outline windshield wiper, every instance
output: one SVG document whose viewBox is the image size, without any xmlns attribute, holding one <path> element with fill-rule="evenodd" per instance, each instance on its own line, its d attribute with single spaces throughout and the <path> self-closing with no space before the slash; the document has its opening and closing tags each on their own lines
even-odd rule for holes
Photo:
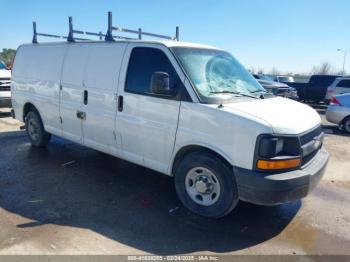
<svg viewBox="0 0 350 262">
<path fill-rule="evenodd" d="M 244 97 L 248 97 L 252 98 L 259 99 L 258 97 L 252 95 L 248 95 L 243 93 L 237 92 L 227 90 L 224 90 L 220 91 L 213 91 L 209 93 L 212 94 L 232 94 L 239 95 Z"/>
</svg>

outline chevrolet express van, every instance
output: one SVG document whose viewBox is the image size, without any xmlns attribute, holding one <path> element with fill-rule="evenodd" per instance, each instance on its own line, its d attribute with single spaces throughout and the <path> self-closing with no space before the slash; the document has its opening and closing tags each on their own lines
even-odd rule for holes
<svg viewBox="0 0 350 262">
<path fill-rule="evenodd" d="M 33 146 L 42 147 L 47 145 L 53 134 L 97 150 L 174 177 L 175 190 L 185 207 L 200 215 L 217 218 L 228 214 L 240 200 L 262 205 L 274 205 L 297 200 L 306 196 L 320 180 L 324 172 L 329 155 L 322 146 L 323 136 L 319 115 L 309 106 L 288 99 L 269 95 L 243 66 L 227 52 L 213 47 L 177 41 L 118 40 L 113 42 L 93 41 L 62 43 L 25 44 L 19 47 L 14 61 L 12 84 L 12 99 L 15 118 L 25 122 L 28 138 Z"/>
</svg>

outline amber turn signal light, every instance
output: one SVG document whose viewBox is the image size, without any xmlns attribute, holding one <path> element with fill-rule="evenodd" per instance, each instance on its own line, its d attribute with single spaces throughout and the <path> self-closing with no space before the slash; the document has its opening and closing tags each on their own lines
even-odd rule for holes
<svg viewBox="0 0 350 262">
<path fill-rule="evenodd" d="M 301 162 L 301 159 L 299 158 L 295 158 L 297 159 L 279 160 L 258 160 L 257 164 L 257 168 L 264 170 L 277 170 L 294 168 L 299 166 Z"/>
</svg>

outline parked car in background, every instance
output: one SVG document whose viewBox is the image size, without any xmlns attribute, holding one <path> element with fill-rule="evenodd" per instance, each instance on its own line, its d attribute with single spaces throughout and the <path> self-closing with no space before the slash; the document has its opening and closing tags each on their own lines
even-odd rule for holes
<svg viewBox="0 0 350 262">
<path fill-rule="evenodd" d="M 343 95 L 338 95 L 333 97 L 330 101 L 330 105 L 328 107 L 326 111 L 326 120 L 330 122 L 339 125 L 340 129 L 344 130 L 349 133 L 350 133 L 350 94 L 341 94 Z"/>
<path fill-rule="evenodd" d="M 338 75 L 312 75 L 308 83 L 290 82 L 288 85 L 297 89 L 299 100 L 306 101 L 312 101 L 317 103 L 325 101 L 326 97 L 327 89 L 337 78 L 342 77 Z"/>
<path fill-rule="evenodd" d="M 10 89 L 11 79 L 11 72 L 1 60 L 0 63 L 0 107 L 10 107 L 11 105 L 11 93 Z"/>
<path fill-rule="evenodd" d="M 328 87 L 326 97 L 326 101 L 329 101 L 332 97 L 337 95 L 342 94 L 350 93 L 350 77 L 340 77 L 342 78 L 338 78 Z"/>
<path fill-rule="evenodd" d="M 291 76 L 287 76 L 279 75 L 277 76 L 272 76 L 272 80 L 276 82 L 285 83 L 286 83 L 286 84 L 295 82 L 294 78 Z"/>
<path fill-rule="evenodd" d="M 280 83 L 275 81 L 272 81 L 270 77 L 266 75 L 257 74 L 253 74 L 254 78 L 256 78 L 259 83 L 269 92 L 275 94 L 273 95 L 280 96 L 290 98 L 296 100 L 298 99 L 297 91 L 295 88 L 291 87 L 284 83 Z"/>
</svg>

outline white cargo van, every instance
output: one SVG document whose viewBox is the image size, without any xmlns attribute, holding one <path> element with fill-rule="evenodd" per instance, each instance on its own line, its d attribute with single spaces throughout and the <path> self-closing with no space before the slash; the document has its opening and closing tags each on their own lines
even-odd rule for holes
<svg viewBox="0 0 350 262">
<path fill-rule="evenodd" d="M 309 106 L 285 98 L 275 97 L 267 93 L 243 66 L 227 52 L 213 47 L 177 41 L 118 40 L 113 42 L 97 41 L 21 45 L 18 50 L 13 65 L 12 98 L 15 117 L 25 122 L 28 136 L 32 145 L 38 147 L 46 146 L 52 134 L 135 163 L 174 177 L 176 190 L 182 203 L 195 213 L 209 217 L 220 217 L 229 213 L 240 200 L 263 205 L 273 205 L 297 200 L 306 196 L 316 185 L 323 175 L 328 159 L 328 153 L 322 146 L 323 136 L 319 115 Z"/>
</svg>

